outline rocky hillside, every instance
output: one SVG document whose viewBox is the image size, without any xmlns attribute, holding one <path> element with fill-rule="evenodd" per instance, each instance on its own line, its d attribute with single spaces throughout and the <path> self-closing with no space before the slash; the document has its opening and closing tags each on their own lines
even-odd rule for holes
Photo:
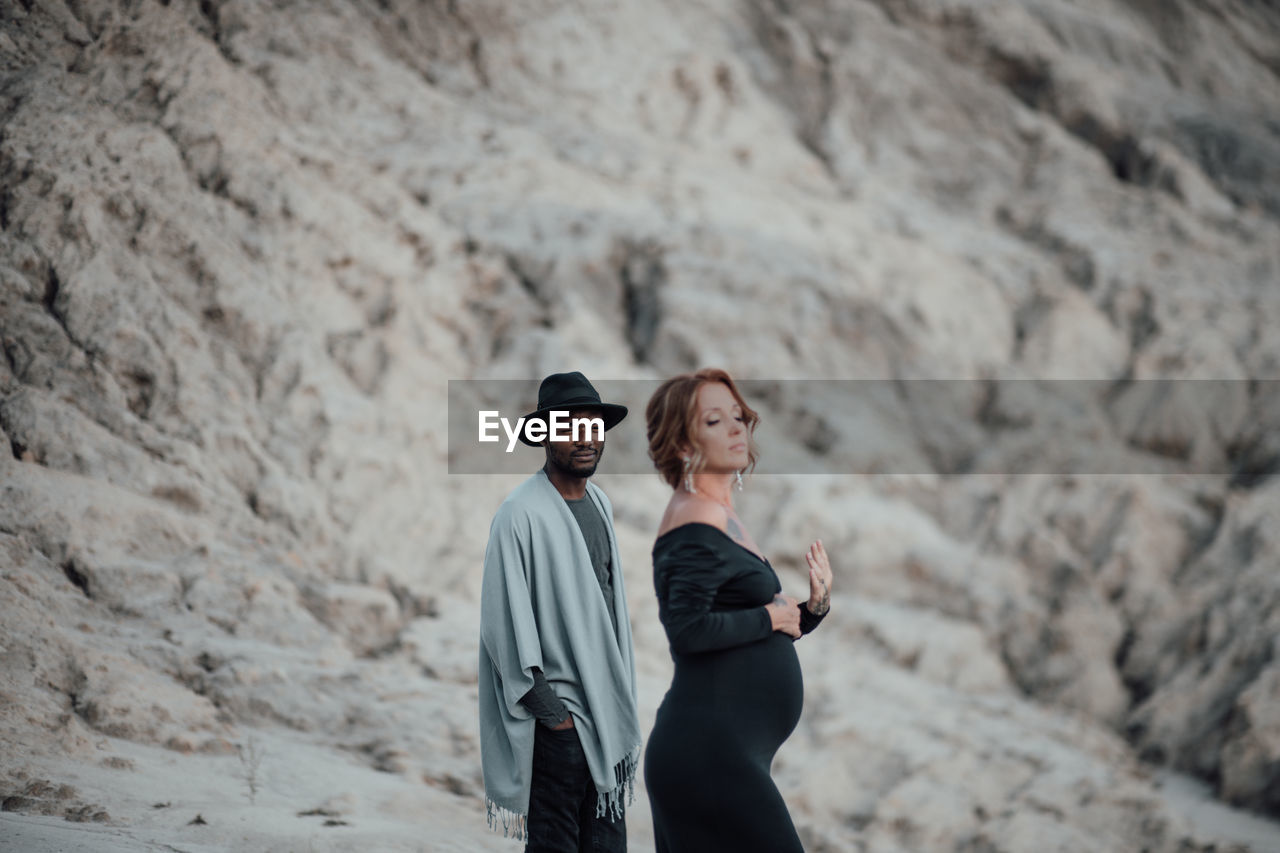
<svg viewBox="0 0 1280 853">
<path fill-rule="evenodd" d="M 841 398 L 761 401 L 776 438 L 763 452 L 835 473 L 754 478 L 742 509 L 795 593 L 805 543 L 822 535 L 838 566 L 832 618 L 804 644 L 806 714 L 774 770 L 809 850 L 1206 851 L 1280 848 L 1280 394 L 1280 8 L 1258 0 L 714 0 L 574 3 L 428 0 L 17 0 L 0 5 L 0 350 L 0 690 L 0 832 L 32 849 L 518 849 L 485 829 L 475 714 L 479 566 L 490 515 L 518 478 L 447 474 L 446 379 L 535 379 L 568 368 L 611 379 L 653 379 L 707 364 L 757 379 L 948 379 L 956 396 L 931 423 L 845 410 Z M 643 722 L 649 726 L 670 674 L 647 558 L 666 490 L 654 476 L 601 475 L 615 503 L 637 644 Z M 1022 395 L 1018 379 L 1097 380 L 1103 390 L 1068 417 L 1056 392 Z M 1192 808 L 1169 792 L 1166 769 L 1198 777 L 1217 800 Z M 634 849 L 652 846 L 643 789 L 628 821 Z M 869 418 L 901 446 L 866 445 Z"/>
</svg>

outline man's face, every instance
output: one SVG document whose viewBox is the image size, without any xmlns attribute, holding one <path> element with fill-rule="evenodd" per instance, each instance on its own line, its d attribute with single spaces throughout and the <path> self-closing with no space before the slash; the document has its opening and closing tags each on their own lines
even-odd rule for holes
<svg viewBox="0 0 1280 853">
<path fill-rule="evenodd" d="M 594 474 L 603 452 L 604 442 L 603 431 L 591 428 L 585 421 L 577 426 L 578 439 L 572 440 L 574 422 L 583 419 L 602 418 L 602 410 L 595 408 L 573 409 L 569 416 L 569 427 L 561 431 L 567 434 L 568 440 L 554 442 L 548 438 L 544 443 L 548 463 L 562 473 L 581 478 L 588 478 Z"/>
</svg>

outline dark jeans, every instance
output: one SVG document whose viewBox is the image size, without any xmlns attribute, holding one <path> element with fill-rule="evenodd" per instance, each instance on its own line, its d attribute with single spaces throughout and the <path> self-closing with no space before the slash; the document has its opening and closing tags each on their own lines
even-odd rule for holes
<svg viewBox="0 0 1280 853">
<path fill-rule="evenodd" d="M 597 794 L 576 729 L 555 731 L 537 723 L 536 729 L 528 820 L 528 842 L 525 853 L 626 853 L 625 819 L 610 820 L 608 816 L 596 817 Z"/>
</svg>

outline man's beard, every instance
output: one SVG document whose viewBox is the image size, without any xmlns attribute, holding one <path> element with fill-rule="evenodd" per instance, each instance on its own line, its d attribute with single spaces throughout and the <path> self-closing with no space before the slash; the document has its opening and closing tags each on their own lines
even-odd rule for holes
<svg viewBox="0 0 1280 853">
<path fill-rule="evenodd" d="M 596 456 L 586 469 L 576 466 L 572 469 L 571 469 L 574 474 L 579 477 L 588 478 L 594 475 L 599 463 L 599 456 Z"/>
</svg>

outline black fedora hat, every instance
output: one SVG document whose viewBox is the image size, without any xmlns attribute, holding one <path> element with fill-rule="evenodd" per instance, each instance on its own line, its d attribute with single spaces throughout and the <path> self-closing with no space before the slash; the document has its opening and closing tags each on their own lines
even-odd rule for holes
<svg viewBox="0 0 1280 853">
<path fill-rule="evenodd" d="M 526 423 L 536 420 L 545 420 L 545 416 L 551 411 L 590 408 L 600 408 L 605 431 L 609 430 L 623 419 L 628 414 L 628 408 L 623 405 L 602 402 L 598 392 L 580 371 L 548 375 L 541 383 L 538 395 L 537 409 L 525 416 Z M 531 446 L 541 445 L 528 440 L 525 429 L 519 432 L 520 441 Z"/>
</svg>

